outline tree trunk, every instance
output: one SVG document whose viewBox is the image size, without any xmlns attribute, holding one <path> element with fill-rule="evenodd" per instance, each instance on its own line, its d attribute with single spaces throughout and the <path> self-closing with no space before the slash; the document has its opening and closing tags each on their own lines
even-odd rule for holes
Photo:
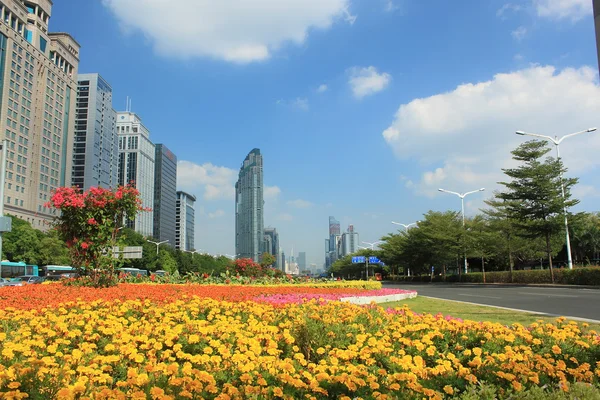
<svg viewBox="0 0 600 400">
<path fill-rule="evenodd" d="M 508 239 L 508 243 L 509 263 L 509 269 L 510 273 L 509 274 L 510 278 L 510 282 L 513 283 L 513 276 L 514 262 L 510 237 Z"/>
<path fill-rule="evenodd" d="M 483 283 L 486 283 L 485 270 L 485 263 L 483 255 L 481 259 L 482 263 L 482 267 L 483 279 Z"/>
<path fill-rule="evenodd" d="M 552 260 L 551 249 L 550 240 L 550 236 L 547 232 L 546 237 L 546 246 L 547 254 L 549 262 L 549 266 L 551 275 L 551 282 L 554 283 L 555 281 L 554 277 Z"/>
</svg>

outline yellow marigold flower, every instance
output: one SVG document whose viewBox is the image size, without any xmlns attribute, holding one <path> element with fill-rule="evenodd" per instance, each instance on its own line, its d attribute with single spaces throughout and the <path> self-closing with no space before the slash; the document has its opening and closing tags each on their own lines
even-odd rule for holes
<svg viewBox="0 0 600 400">
<path fill-rule="evenodd" d="M 517 381 L 512 381 L 512 384 L 513 388 L 517 391 L 521 391 L 522 389 L 522 384 Z"/>
<path fill-rule="evenodd" d="M 20 383 L 18 382 L 10 382 L 12 383 L 8 384 L 8 388 L 11 389 L 16 389 L 20 387 Z"/>
<path fill-rule="evenodd" d="M 283 397 L 283 390 L 281 388 L 277 387 L 273 389 L 273 395 L 279 397 Z"/>
<path fill-rule="evenodd" d="M 191 344 L 199 343 L 200 339 L 199 335 L 193 334 L 188 337 L 188 343 Z"/>
<path fill-rule="evenodd" d="M 317 354 L 321 355 L 325 353 L 325 349 L 321 347 L 320 347 L 316 350 Z"/>
<path fill-rule="evenodd" d="M 443 389 L 445 393 L 450 394 L 448 395 L 452 395 L 454 394 L 454 390 L 451 386 L 447 385 L 443 387 Z"/>
<path fill-rule="evenodd" d="M 553 345 L 552 348 L 552 352 L 557 355 L 562 353 L 562 352 L 561 348 L 557 345 Z"/>
</svg>

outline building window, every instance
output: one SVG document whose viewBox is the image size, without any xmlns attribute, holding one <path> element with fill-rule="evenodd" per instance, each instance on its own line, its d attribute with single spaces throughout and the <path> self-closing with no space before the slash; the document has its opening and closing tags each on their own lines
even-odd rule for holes
<svg viewBox="0 0 600 400">
<path fill-rule="evenodd" d="M 41 52 L 45 54 L 47 43 L 46 39 L 40 36 L 40 45 L 39 45 Z"/>
</svg>

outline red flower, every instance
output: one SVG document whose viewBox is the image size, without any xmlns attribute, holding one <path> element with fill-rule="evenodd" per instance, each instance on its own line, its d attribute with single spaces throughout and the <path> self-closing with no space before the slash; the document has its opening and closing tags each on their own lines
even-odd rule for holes
<svg viewBox="0 0 600 400">
<path fill-rule="evenodd" d="M 96 218 L 89 218 L 87 222 L 89 223 L 87 224 L 93 225 L 97 225 L 97 223 L 95 219 Z"/>
</svg>

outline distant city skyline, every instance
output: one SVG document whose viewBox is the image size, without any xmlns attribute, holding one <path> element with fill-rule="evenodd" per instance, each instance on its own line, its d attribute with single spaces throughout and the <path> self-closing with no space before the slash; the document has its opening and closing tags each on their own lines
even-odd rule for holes
<svg viewBox="0 0 600 400">
<path fill-rule="evenodd" d="M 460 203 L 436 191 L 440 187 L 460 193 L 484 186 L 487 192 L 464 203 L 467 216 L 476 215 L 503 178 L 502 169 L 512 165 L 510 152 L 523 141 L 514 134 L 515 129 L 560 136 L 599 125 L 600 93 L 594 18 L 591 1 L 524 0 L 513 4 L 484 0 L 466 0 L 458 6 L 452 2 L 382 1 L 339 0 L 324 8 L 323 1 L 303 4 L 301 16 L 289 1 L 274 7 L 252 7 L 242 16 L 231 0 L 214 3 L 197 7 L 196 0 L 183 0 L 173 3 L 137 0 L 135 5 L 145 12 L 132 15 L 126 2 L 65 0 L 53 2 L 49 28 L 67 34 L 47 38 L 71 43 L 78 55 L 63 49 L 51 57 L 49 40 L 46 48 L 47 72 L 61 69 L 67 73 L 98 73 L 112 86 L 113 108 L 124 111 L 127 97 L 132 98 L 131 108 L 150 130 L 152 143 L 163 143 L 178 156 L 178 189 L 197 195 L 195 246 L 211 253 L 235 254 L 235 188 L 240 162 L 251 148 L 260 148 L 264 159 L 264 225 L 276 227 L 286 253 L 293 247 L 307 253 L 307 264 L 322 265 L 328 216 L 335 215 L 344 230 L 352 223 L 363 241 L 373 242 L 398 229 L 390 221 L 409 223 L 420 219 L 429 210 L 460 210 Z M 579 136 L 560 148 L 569 175 L 581 178 L 573 194 L 582 201 L 573 211 L 596 210 L 600 189 L 599 133 Z M 43 158 L 18 152 L 21 104 L 16 114 L 14 161 L 12 187 L 7 189 L 12 211 L 41 224 L 45 190 L 39 192 L 16 182 L 18 156 L 41 162 Z M 9 38 L 6 43 L 7 67 L 13 52 L 11 38 L 19 32 L 3 24 Z M 61 158 L 48 161 L 62 164 L 61 137 L 50 150 Z M 30 46 L 39 48 L 43 30 L 37 29 Z M 3 99 L 9 100 L 10 74 L 7 68 Z M 62 180 L 48 173 L 48 182 L 34 182 L 34 188 Z M 195 19 L 196 24 L 180 24 L 183 14 Z M 70 117 L 74 119 L 75 99 L 71 90 Z M 37 61 L 44 61 L 40 50 L 31 50 Z"/>
</svg>

